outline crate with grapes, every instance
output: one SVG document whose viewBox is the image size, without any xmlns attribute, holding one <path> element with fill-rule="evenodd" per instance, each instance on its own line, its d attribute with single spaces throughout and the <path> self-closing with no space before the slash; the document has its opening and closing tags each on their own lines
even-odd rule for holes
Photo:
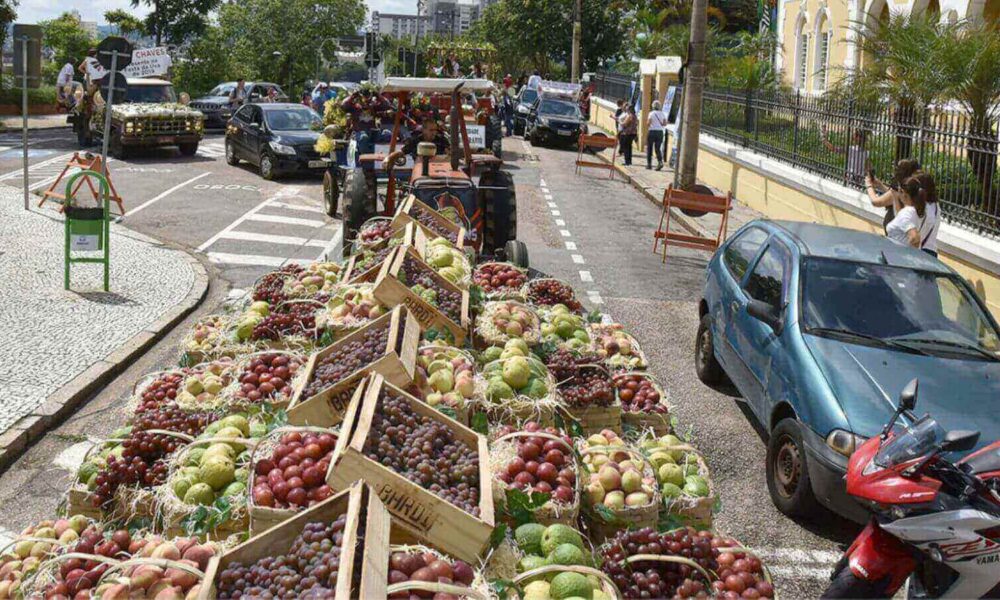
<svg viewBox="0 0 1000 600">
<path fill-rule="evenodd" d="M 404 202 L 398 210 L 393 220 L 393 226 L 401 226 L 407 223 L 415 223 L 429 239 L 444 237 L 456 247 L 461 248 L 465 246 L 467 234 L 466 228 L 460 224 L 450 219 L 441 212 L 428 205 L 411 195 Z"/>
</svg>

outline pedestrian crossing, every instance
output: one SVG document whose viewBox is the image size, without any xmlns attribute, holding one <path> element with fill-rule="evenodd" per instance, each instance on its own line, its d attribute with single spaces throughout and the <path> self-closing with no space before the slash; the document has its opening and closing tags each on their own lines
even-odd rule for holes
<svg viewBox="0 0 1000 600">
<path fill-rule="evenodd" d="M 29 191 L 33 191 L 50 186 L 58 177 L 74 153 L 70 152 L 41 161 L 29 165 L 27 182 Z M 0 183 L 21 189 L 25 183 L 23 171 L 21 168 L 0 175 Z M 109 165 L 114 160 L 109 158 Z"/>
<path fill-rule="evenodd" d="M 208 158 L 219 158 L 225 156 L 225 150 L 224 141 L 213 141 L 207 143 L 203 142 L 200 144 L 196 154 Z"/>
</svg>

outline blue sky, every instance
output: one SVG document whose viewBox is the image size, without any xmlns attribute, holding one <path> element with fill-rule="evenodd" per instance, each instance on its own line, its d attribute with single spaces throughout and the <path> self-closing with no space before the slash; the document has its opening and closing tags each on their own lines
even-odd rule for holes
<svg viewBox="0 0 1000 600">
<path fill-rule="evenodd" d="M 31 23 L 56 17 L 63 12 L 74 9 L 80 12 L 84 20 L 103 22 L 103 13 L 109 10 L 120 8 L 139 14 L 145 14 L 145 8 L 132 9 L 129 0 L 99 0 L 95 2 L 91 0 L 63 0 L 57 3 L 50 0 L 21 0 L 18 9 L 18 22 Z M 377 10 L 381 12 L 400 13 L 416 13 L 416 0 L 367 0 L 366 3 L 370 10 Z"/>
</svg>

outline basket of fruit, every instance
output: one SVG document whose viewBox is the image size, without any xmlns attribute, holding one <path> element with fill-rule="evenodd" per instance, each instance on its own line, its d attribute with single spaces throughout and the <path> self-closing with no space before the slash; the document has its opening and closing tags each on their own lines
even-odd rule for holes
<svg viewBox="0 0 1000 600">
<path fill-rule="evenodd" d="M 578 465 L 571 438 L 553 427 L 543 428 L 537 422 L 529 421 L 520 429 L 509 426 L 500 427 L 490 449 L 490 462 L 493 479 L 494 505 L 506 504 L 507 490 L 516 489 L 526 493 L 539 493 L 550 494 L 549 499 L 541 506 L 532 511 L 533 519 L 540 524 L 562 523 L 573 526 L 576 522 L 580 507 L 580 486 L 576 473 Z"/>
<path fill-rule="evenodd" d="M 578 423 L 585 434 L 596 433 L 606 429 L 620 433 L 622 427 L 621 408 L 609 371 L 591 355 L 578 355 L 562 347 L 546 357 L 546 365 L 556 381 L 562 412 Z"/>
<path fill-rule="evenodd" d="M 449 242 L 446 238 L 438 237 L 423 243 L 422 253 L 419 247 L 414 246 L 423 260 L 440 275 L 452 283 L 467 290 L 471 282 L 472 266 L 466 254 Z"/>
<path fill-rule="evenodd" d="M 91 519 L 98 520 L 102 517 L 100 506 L 95 505 L 93 493 L 96 489 L 98 473 L 105 468 L 107 458 L 117 446 L 119 454 L 125 449 L 120 444 L 131 432 L 131 427 L 123 427 L 113 432 L 109 439 L 93 443 L 84 455 L 83 459 L 75 474 L 75 479 L 66 491 L 66 503 L 67 513 L 74 515 L 79 514 Z"/>
<path fill-rule="evenodd" d="M 336 435 L 328 429 L 319 427 L 285 427 L 273 431 L 260 442 L 251 453 L 249 472 L 249 510 L 251 535 L 255 535 L 292 517 L 300 510 L 316 505 L 330 497 L 333 493 L 326 483 L 326 479 L 336 442 Z"/>
<path fill-rule="evenodd" d="M 387 598 L 405 600 L 411 598 L 415 595 L 420 598 L 471 598 L 477 600 L 491 600 L 488 584 L 473 568 L 468 562 L 454 559 L 435 549 L 424 545 L 394 545 L 389 548 Z"/>
<path fill-rule="evenodd" d="M 315 297 L 316 295 L 330 292 L 339 284 L 342 266 L 332 262 L 313 262 L 292 278 L 288 278 L 284 282 L 283 292 L 286 297 L 302 299 Z"/>
<path fill-rule="evenodd" d="M 526 351 L 526 346 L 522 340 L 511 340 L 505 348 L 501 358 L 488 363 L 477 376 L 474 409 L 485 413 L 491 423 L 508 424 L 519 423 L 529 420 L 535 420 L 545 425 L 551 424 L 555 413 L 560 405 L 556 391 L 555 380 L 542 362 Z"/>
<path fill-rule="evenodd" d="M 38 574 L 49 557 L 74 548 L 81 538 L 97 527 L 84 515 L 74 515 L 71 519 L 47 520 L 28 527 L 7 543 L 0 547 L 0 598 L 14 598 L 27 597 Z"/>
<path fill-rule="evenodd" d="M 777 598 L 774 588 L 772 575 L 767 567 L 754 551 L 744 546 L 731 537 L 715 532 L 712 542 L 713 553 L 717 566 L 716 572 L 717 578 L 712 584 L 713 591 L 718 595 L 731 592 L 743 595 L 750 588 L 755 589 L 759 598 Z M 744 589 L 740 591 L 740 583 Z"/>
<path fill-rule="evenodd" d="M 585 319 L 580 315 L 573 312 L 564 304 L 557 304 L 550 307 L 540 308 L 538 312 L 541 318 L 541 332 L 543 342 L 550 342 L 560 348 L 565 348 L 578 352 L 588 351 L 592 343 Z"/>
<path fill-rule="evenodd" d="M 578 442 L 578 449 L 583 458 L 584 468 L 582 474 L 585 483 L 583 513 L 593 540 L 598 543 L 613 536 L 622 528 L 642 528 L 656 525 L 662 500 L 657 484 L 654 468 L 641 452 L 629 446 L 613 431 L 605 430 Z"/>
<path fill-rule="evenodd" d="M 538 278 L 529 281 L 525 284 L 523 294 L 529 304 L 540 307 L 549 307 L 561 304 L 576 313 L 582 313 L 583 308 L 571 286 L 555 278 Z"/>
<path fill-rule="evenodd" d="M 498 347 L 503 346 L 512 339 L 523 340 L 526 345 L 533 346 L 539 343 L 541 339 L 541 322 L 537 313 L 533 308 L 514 300 L 501 300 L 486 303 L 475 321 L 475 341 L 478 348 Z"/>
<path fill-rule="evenodd" d="M 637 430 L 652 430 L 658 437 L 672 432 L 670 408 L 664 389 L 652 376 L 643 372 L 623 372 L 614 375 L 613 380 L 621 405 L 621 418 L 623 426 Z"/>
<path fill-rule="evenodd" d="M 638 441 L 640 449 L 655 470 L 667 513 L 700 525 L 710 526 L 717 502 L 717 498 L 707 465 L 699 453 L 692 447 L 670 433 L 657 438 L 649 432 Z"/>
<path fill-rule="evenodd" d="M 231 329 L 229 321 L 233 319 L 231 315 L 209 315 L 199 320 L 183 339 L 182 344 L 184 351 L 181 364 L 191 365 L 228 356 L 233 356 L 238 352 L 238 348 L 232 342 L 232 338 L 226 333 Z"/>
<path fill-rule="evenodd" d="M 391 382 L 402 387 L 411 385 L 415 375 L 415 366 L 420 327 L 412 313 L 403 307 L 397 307 L 388 313 L 323 349 L 311 355 L 305 367 L 305 376 L 295 390 L 291 405 L 300 411 L 307 411 L 304 405 L 323 404 L 336 395 L 345 392 L 338 384 L 359 374 L 376 372 L 383 375 Z M 313 424 L 319 426 L 329 426 L 324 422 Z M 315 410 L 327 410 L 321 406 L 315 406 Z"/>
<path fill-rule="evenodd" d="M 389 311 L 373 296 L 373 285 L 368 282 L 358 284 L 344 284 L 335 289 L 332 297 L 327 302 L 324 309 L 319 311 L 316 318 L 317 329 L 329 333 L 334 341 L 368 324 Z"/>
<path fill-rule="evenodd" d="M 635 338 L 624 330 L 623 326 L 619 324 L 612 324 L 608 325 L 595 323 L 590 325 L 594 349 L 611 370 L 640 370 L 648 368 L 648 362 L 644 353 Z"/>
<path fill-rule="evenodd" d="M 600 570 L 589 566 L 575 565 L 556 565 L 550 564 L 532 569 L 518 575 L 513 582 L 522 593 L 521 597 L 528 600 L 535 598 L 589 598 L 593 600 L 619 600 L 623 598 L 612 580 Z M 506 596 L 513 599 L 515 595 Z"/>
<path fill-rule="evenodd" d="M 224 539 L 234 534 L 247 531 L 249 521 L 246 502 L 251 450 L 259 440 L 249 437 L 249 420 L 242 415 L 230 415 L 219 421 L 221 427 L 213 433 L 207 433 L 192 442 L 174 456 L 166 484 L 157 489 L 158 514 L 166 531 L 208 536 L 212 539 Z"/>
<path fill-rule="evenodd" d="M 223 392 L 228 406 L 243 410 L 254 406 L 269 405 L 273 410 L 287 407 L 293 397 L 295 388 L 302 384 L 306 376 L 305 364 L 307 359 L 301 353 L 290 351 L 268 350 L 253 353 L 242 356 L 233 369 L 235 376 L 232 382 Z"/>
<path fill-rule="evenodd" d="M 527 279 L 527 271 L 510 263 L 500 262 L 486 262 L 478 265 L 475 269 L 472 276 L 472 282 L 480 287 L 488 300 L 513 300 L 524 301 L 524 291 L 523 286 Z"/>
<path fill-rule="evenodd" d="M 456 345 L 463 344 L 469 329 L 469 293 L 443 277 L 421 259 L 412 247 L 399 247 L 396 252 L 384 261 L 375 283 L 374 296 L 387 307 L 404 306 L 412 312 L 423 330 L 432 329 L 449 335 Z"/>
<path fill-rule="evenodd" d="M 342 489 L 355 480 L 363 479 L 379 491 L 400 529 L 411 538 L 426 542 L 462 560 L 475 561 L 487 544 L 494 527 L 494 513 L 488 449 L 485 438 L 391 384 L 378 374 L 370 377 L 352 400 L 339 435 L 329 482 L 334 490 Z"/>
<path fill-rule="evenodd" d="M 468 352 L 442 343 L 423 344 L 418 350 L 416 364 L 417 380 L 421 397 L 426 403 L 463 424 L 469 425 L 469 402 L 473 400 L 475 393 L 475 360 Z"/>
<path fill-rule="evenodd" d="M 408 223 L 415 223 L 423 232 L 428 239 L 442 237 L 448 240 L 454 247 L 461 248 L 465 246 L 466 229 L 454 222 L 438 211 L 432 208 L 411 194 L 400 206 L 392 222 L 394 228 L 403 226 Z"/>
<path fill-rule="evenodd" d="M 553 523 L 548 525 L 532 522 L 528 522 L 507 530 L 504 537 L 486 558 L 485 569 L 486 576 L 491 580 L 513 580 L 520 574 L 547 565 L 594 566 L 594 549 L 589 539 L 575 528 L 576 524 Z"/>
<path fill-rule="evenodd" d="M 394 231 L 391 217 L 372 217 L 363 223 L 359 229 L 356 238 L 353 240 L 351 254 L 358 254 L 365 250 L 377 247 L 385 243 L 392 235 Z"/>
<path fill-rule="evenodd" d="M 198 600 L 273 597 L 359 598 L 386 598 L 386 593 L 390 518 L 386 508 L 372 489 L 359 481 L 349 486 L 342 492 L 249 539 L 241 544 L 210 560 Z"/>
<path fill-rule="evenodd" d="M 149 373 L 134 384 L 127 407 L 130 414 L 167 405 L 175 405 L 186 411 L 201 411 L 215 410 L 224 404 L 223 389 L 232 381 L 233 360 L 226 357 L 215 361 L 184 368 Z"/>
<path fill-rule="evenodd" d="M 186 559 L 150 558 L 132 558 L 110 565 L 94 588 L 93 598 L 128 598 L 137 600 L 167 598 L 195 598 L 198 594 L 205 574 L 196 561 Z"/>
<path fill-rule="evenodd" d="M 267 310 L 257 313 L 261 318 L 243 323 L 237 331 L 237 337 L 244 339 L 258 350 L 269 349 L 275 350 L 282 349 L 297 351 L 306 351 L 313 347 L 320 335 L 316 322 L 317 313 L 324 308 L 323 302 L 310 298 L 290 299 L 277 304 L 268 305 Z M 254 322 L 247 338 L 241 338 L 247 331 L 247 322 Z M 251 307 L 263 308 L 256 301 Z"/>
</svg>

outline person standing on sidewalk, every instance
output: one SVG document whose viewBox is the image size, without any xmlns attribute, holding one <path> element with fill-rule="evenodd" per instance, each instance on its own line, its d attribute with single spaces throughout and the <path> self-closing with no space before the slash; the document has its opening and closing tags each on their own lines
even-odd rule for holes
<svg viewBox="0 0 1000 600">
<path fill-rule="evenodd" d="M 663 151 L 664 131 L 667 124 L 667 118 L 661 109 L 661 103 L 653 100 L 652 109 L 647 118 L 648 134 L 646 153 L 647 163 L 646 170 L 652 169 L 652 156 L 655 148 L 657 163 L 656 171 L 660 171 L 663 167 Z"/>
<path fill-rule="evenodd" d="M 625 166 L 631 166 L 632 162 L 632 146 L 637 138 L 638 125 L 634 106 L 628 106 L 621 115 L 619 119 L 619 132 L 618 134 L 621 152 L 623 156 L 623 161 Z"/>
</svg>

